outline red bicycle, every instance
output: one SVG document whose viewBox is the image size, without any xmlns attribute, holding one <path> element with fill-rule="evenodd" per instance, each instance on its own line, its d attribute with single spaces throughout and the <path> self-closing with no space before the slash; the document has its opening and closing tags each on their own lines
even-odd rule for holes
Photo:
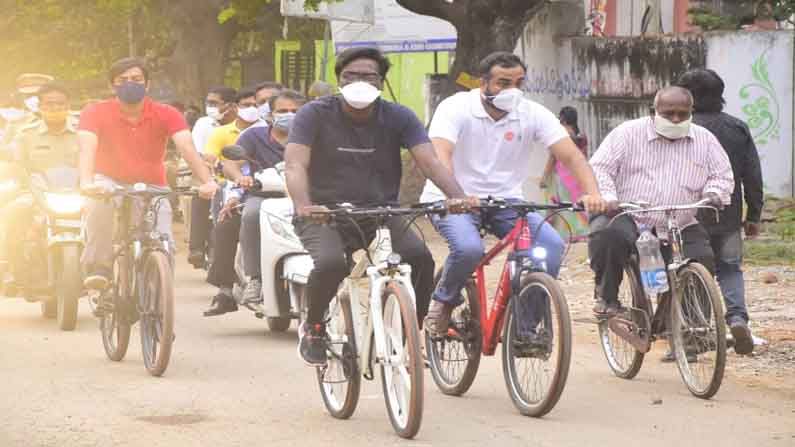
<svg viewBox="0 0 795 447">
<path fill-rule="evenodd" d="M 520 216 L 511 232 L 488 252 L 477 267 L 473 278 L 468 281 L 462 291 L 463 302 L 453 311 L 448 332 L 444 337 L 425 336 L 432 377 L 443 394 L 459 396 L 465 393 L 474 381 L 482 355 L 491 356 L 495 354 L 498 343 L 502 342 L 502 364 L 506 387 L 513 402 L 522 415 L 540 417 L 550 411 L 559 400 L 566 383 L 570 363 L 572 339 L 570 318 L 566 298 L 556 279 L 546 272 L 546 249 L 533 245 L 530 228 L 526 215 L 539 210 L 574 211 L 583 210 L 569 203 L 542 205 L 525 202 L 508 202 L 492 199 L 483 201 L 479 209 L 514 209 Z M 487 312 L 485 267 L 506 250 L 508 251 L 497 288 L 491 304 L 491 312 Z"/>
</svg>

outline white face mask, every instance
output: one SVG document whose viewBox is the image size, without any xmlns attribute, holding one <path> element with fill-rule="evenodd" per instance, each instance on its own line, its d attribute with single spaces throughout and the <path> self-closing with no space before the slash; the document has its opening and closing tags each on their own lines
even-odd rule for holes
<svg viewBox="0 0 795 447">
<path fill-rule="evenodd" d="M 517 108 L 523 96 L 523 92 L 517 88 L 510 88 L 501 91 L 495 96 L 484 96 L 497 109 L 510 113 Z"/>
<path fill-rule="evenodd" d="M 352 107 L 356 109 L 364 109 L 371 105 L 381 94 L 382 92 L 372 85 L 366 82 L 358 81 L 347 85 L 340 90 L 342 95 L 347 103 Z"/>
<path fill-rule="evenodd" d="M 259 114 L 258 110 L 256 106 L 249 106 L 251 107 L 239 108 L 238 111 L 238 117 L 244 121 L 251 123 L 256 122 L 259 118 Z"/>
<path fill-rule="evenodd" d="M 271 113 L 270 104 L 267 102 L 262 105 L 258 107 L 259 119 L 264 120 L 262 121 L 267 121 Z"/>
<path fill-rule="evenodd" d="M 661 116 L 655 114 L 654 119 L 654 123 L 655 131 L 660 135 L 671 140 L 677 140 L 686 137 L 689 133 L 690 127 L 692 122 L 692 118 L 677 124 Z"/>
<path fill-rule="evenodd" d="M 39 111 L 39 98 L 36 96 L 27 97 L 24 101 L 25 106 L 27 107 L 29 111 L 35 113 Z"/>
<path fill-rule="evenodd" d="M 296 114 L 291 112 L 284 113 L 273 113 L 273 126 L 282 130 L 288 131 L 290 128 L 294 118 Z"/>
<path fill-rule="evenodd" d="M 214 107 L 208 106 L 205 111 L 207 116 L 216 121 L 220 122 L 225 114 L 220 112 L 220 108 L 218 107 Z"/>
</svg>

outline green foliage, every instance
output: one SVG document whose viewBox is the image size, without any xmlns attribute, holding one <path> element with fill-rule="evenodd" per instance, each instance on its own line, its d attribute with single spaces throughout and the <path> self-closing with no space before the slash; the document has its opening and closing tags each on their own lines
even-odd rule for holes
<svg viewBox="0 0 795 447">
<path fill-rule="evenodd" d="M 688 10 L 691 24 L 695 25 L 706 31 L 725 29 L 737 29 L 739 25 L 739 18 L 735 16 L 723 15 L 711 8 L 705 7 L 695 7 Z"/>
<path fill-rule="evenodd" d="M 235 18 L 244 24 L 249 24 L 255 21 L 257 16 L 261 13 L 264 7 L 274 1 L 278 2 L 280 0 L 232 0 L 229 5 L 218 15 L 219 23 L 224 23 L 230 19 Z M 305 0 L 305 9 L 309 11 L 317 11 L 321 3 L 333 3 L 343 0 Z"/>
</svg>

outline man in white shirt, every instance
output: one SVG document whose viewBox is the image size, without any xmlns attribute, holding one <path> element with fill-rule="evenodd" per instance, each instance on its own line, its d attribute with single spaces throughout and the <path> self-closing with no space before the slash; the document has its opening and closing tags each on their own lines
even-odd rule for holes
<svg viewBox="0 0 795 447">
<path fill-rule="evenodd" d="M 573 173 L 585 192 L 581 200 L 589 212 L 601 212 L 607 207 L 599 193 L 596 180 L 587 161 L 554 114 L 541 105 L 525 98 L 521 90 L 526 74 L 526 66 L 515 54 L 496 51 L 481 62 L 480 88 L 459 93 L 444 100 L 437 108 L 429 132 L 439 159 L 452 170 L 456 179 L 468 196 L 505 198 L 510 201 L 523 199 L 522 186 L 530 171 L 531 143 L 537 143 L 546 148 Z M 484 251 L 478 228 L 484 224 L 492 234 L 501 238 L 510 232 L 519 216 L 515 211 L 507 209 L 436 217 L 432 221 L 436 229 L 448 241 L 450 252 L 440 281 L 436 288 L 424 327 L 433 337 L 446 334 L 451 312 L 461 301 L 460 293 L 466 281 L 470 278 Z M 557 277 L 565 244 L 556 231 L 538 214 L 531 213 L 528 217 L 533 241 L 548 250 L 548 273 Z M 445 196 L 429 181 L 421 198 L 422 202 L 442 200 Z M 520 335 L 530 346 L 536 341 L 533 324 L 522 324 L 529 329 Z M 523 312 L 523 319 L 534 317 Z"/>
<path fill-rule="evenodd" d="M 192 137 L 194 145 L 206 162 L 214 165 L 216 161 L 214 155 L 208 156 L 204 154 L 204 149 L 211 133 L 217 126 L 229 124 L 237 118 L 236 103 L 237 92 L 234 88 L 219 86 L 210 89 L 205 100 L 205 110 L 206 116 L 199 118 L 192 129 Z M 205 255 L 211 231 L 211 223 L 209 218 L 211 207 L 211 200 L 194 197 L 191 202 L 191 218 L 188 261 L 196 268 L 205 268 Z"/>
</svg>

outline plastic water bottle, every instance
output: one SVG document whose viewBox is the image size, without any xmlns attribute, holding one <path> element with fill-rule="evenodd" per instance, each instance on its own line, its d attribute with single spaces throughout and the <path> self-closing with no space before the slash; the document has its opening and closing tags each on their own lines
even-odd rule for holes
<svg viewBox="0 0 795 447">
<path fill-rule="evenodd" d="M 636 246 L 639 254 L 639 264 L 642 283 L 645 290 L 649 296 L 663 293 L 669 290 L 665 263 L 660 250 L 660 243 L 658 238 L 652 234 L 649 228 L 642 228 L 640 236 L 636 242 Z"/>
</svg>

